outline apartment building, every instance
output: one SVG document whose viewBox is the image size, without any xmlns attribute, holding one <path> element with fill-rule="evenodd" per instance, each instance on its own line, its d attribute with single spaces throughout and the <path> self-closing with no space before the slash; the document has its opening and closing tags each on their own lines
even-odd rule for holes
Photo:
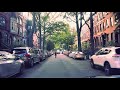
<svg viewBox="0 0 120 90">
<path fill-rule="evenodd" d="M 120 44 L 120 30 L 118 29 L 116 29 L 116 27 L 115 14 L 112 12 L 97 12 L 93 17 L 94 23 L 93 21 L 94 25 L 93 23 L 94 27 L 93 25 L 94 29 L 93 28 L 94 32 L 94 42 L 95 48 L 99 48 L 112 45 L 119 44 Z M 82 42 L 89 42 L 90 37 L 90 33 L 88 27 L 87 29 L 86 23 L 82 28 L 81 36 Z"/>
<path fill-rule="evenodd" d="M 0 12 L 0 49 L 11 49 L 18 46 L 22 46 L 23 44 L 23 19 L 24 19 L 21 13 L 22 12 Z"/>
</svg>

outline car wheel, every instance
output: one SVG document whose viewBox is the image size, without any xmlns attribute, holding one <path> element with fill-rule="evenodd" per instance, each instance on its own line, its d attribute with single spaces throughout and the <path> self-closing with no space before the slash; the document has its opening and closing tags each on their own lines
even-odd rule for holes
<svg viewBox="0 0 120 90">
<path fill-rule="evenodd" d="M 33 58 L 31 61 L 30 59 L 30 67 L 33 67 L 34 63 L 34 62 Z"/>
<path fill-rule="evenodd" d="M 90 60 L 91 67 L 94 69 L 95 69 L 95 65 L 93 61 L 94 60 Z"/>
<path fill-rule="evenodd" d="M 75 59 L 75 56 L 72 58 Z"/>
<path fill-rule="evenodd" d="M 106 63 L 104 66 L 105 75 L 107 76 L 111 75 L 111 68 L 109 64 L 110 63 Z"/>
<path fill-rule="evenodd" d="M 42 60 L 43 59 L 39 58 L 38 64 L 42 61 Z"/>
</svg>

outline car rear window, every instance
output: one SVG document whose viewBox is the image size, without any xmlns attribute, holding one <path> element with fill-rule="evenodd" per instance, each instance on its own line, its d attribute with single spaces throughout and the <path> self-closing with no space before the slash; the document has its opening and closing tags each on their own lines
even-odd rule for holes
<svg viewBox="0 0 120 90">
<path fill-rule="evenodd" d="M 116 50 L 116 54 L 120 54 L 120 48 L 119 48 L 117 49 Z"/>
<path fill-rule="evenodd" d="M 28 52 L 26 50 L 26 49 L 14 49 L 13 52 L 15 54 L 20 54 Z"/>
</svg>

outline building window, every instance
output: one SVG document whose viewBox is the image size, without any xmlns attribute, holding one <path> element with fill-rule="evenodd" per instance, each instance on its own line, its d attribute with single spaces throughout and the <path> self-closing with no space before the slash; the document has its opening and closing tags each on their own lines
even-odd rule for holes
<svg viewBox="0 0 120 90">
<path fill-rule="evenodd" d="M 103 31 L 103 23 L 101 23 L 101 31 Z"/>
<path fill-rule="evenodd" d="M 16 42 L 16 38 L 15 35 L 13 39 L 14 43 Z"/>
<path fill-rule="evenodd" d="M 103 12 L 103 19 L 105 16 L 105 12 Z"/>
<path fill-rule="evenodd" d="M 113 39 L 113 33 L 111 33 L 111 42 Z"/>
<path fill-rule="evenodd" d="M 12 38 L 10 36 L 9 41 L 10 46 L 12 43 Z"/>
<path fill-rule="evenodd" d="M 100 21 L 102 18 L 102 12 L 100 12 L 99 16 L 100 14 Z"/>
<path fill-rule="evenodd" d="M 13 21 L 12 23 L 12 31 L 13 29 Z"/>
<path fill-rule="evenodd" d="M 106 12 L 107 16 L 109 13 L 110 12 Z"/>
<path fill-rule="evenodd" d="M 21 26 L 20 28 L 20 34 L 22 37 L 22 31 L 23 33 Z"/>
<path fill-rule="evenodd" d="M 110 23 L 112 27 L 114 25 L 114 21 L 112 16 L 110 19 Z"/>
<path fill-rule="evenodd" d="M 106 24 L 105 26 L 106 22 L 104 22 L 104 31 L 106 28 Z"/>
<path fill-rule="evenodd" d="M 106 28 L 110 27 L 109 26 L 108 23 L 109 23 L 107 18 L 106 23 Z"/>
<path fill-rule="evenodd" d="M 104 17 L 103 12 L 101 12 L 101 15 L 103 19 Z"/>
<path fill-rule="evenodd" d="M 100 14 L 98 14 L 98 22 L 100 19 Z"/>
<path fill-rule="evenodd" d="M 18 40 L 18 46 L 19 44 L 19 38 Z"/>
<path fill-rule="evenodd" d="M 96 23 L 98 20 L 98 16 L 96 16 Z"/>
<path fill-rule="evenodd" d="M 20 33 L 20 28 L 18 26 L 18 36 Z"/>
<path fill-rule="evenodd" d="M 101 24 L 100 25 L 100 31 L 102 31 Z"/>
<path fill-rule="evenodd" d="M 20 24 L 22 24 L 22 19 L 20 17 Z"/>
<path fill-rule="evenodd" d="M 97 25 L 97 34 L 99 31 L 99 27 Z"/>
<path fill-rule="evenodd" d="M 19 23 L 19 18 L 17 18 L 17 23 Z"/>
<path fill-rule="evenodd" d="M 0 27 L 5 28 L 5 25 L 6 21 L 5 23 L 5 18 L 1 16 L 0 17 Z"/>
<path fill-rule="evenodd" d="M 109 34 L 106 34 L 106 41 L 109 41 Z"/>
<path fill-rule="evenodd" d="M 104 31 L 104 21 L 102 25 L 103 29 Z"/>
<path fill-rule="evenodd" d="M 110 17 L 110 26 L 112 26 L 112 21 Z"/>
<path fill-rule="evenodd" d="M 94 34 L 96 34 L 96 27 L 94 27 Z"/>
<path fill-rule="evenodd" d="M 7 33 L 4 33 L 4 41 L 7 45 L 8 41 L 7 43 L 8 40 L 8 36 Z"/>
</svg>

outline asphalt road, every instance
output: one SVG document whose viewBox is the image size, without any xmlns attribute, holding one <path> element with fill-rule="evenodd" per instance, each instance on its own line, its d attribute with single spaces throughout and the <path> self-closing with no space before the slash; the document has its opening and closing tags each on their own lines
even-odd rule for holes
<svg viewBox="0 0 120 90">
<path fill-rule="evenodd" d="M 26 69 L 22 75 L 18 76 L 15 77 L 17 78 L 84 78 L 90 76 L 99 76 L 104 75 L 104 72 L 102 70 L 96 69 L 92 69 L 90 65 L 89 60 L 75 60 L 66 56 L 62 54 L 58 54 L 56 59 L 54 56 L 54 55 L 50 57 L 46 60 L 40 63 L 41 64 L 37 64 L 32 68 Z"/>
</svg>

